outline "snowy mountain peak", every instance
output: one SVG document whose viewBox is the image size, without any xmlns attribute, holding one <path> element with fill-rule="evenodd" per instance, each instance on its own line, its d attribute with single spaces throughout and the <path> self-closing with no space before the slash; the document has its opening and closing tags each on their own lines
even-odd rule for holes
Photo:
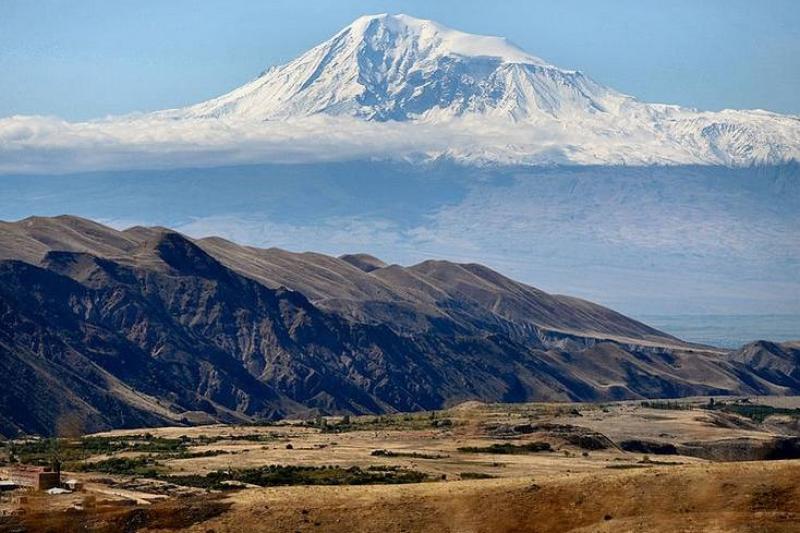
<svg viewBox="0 0 800 533">
<path fill-rule="evenodd" d="M 490 57 L 509 63 L 526 63 L 541 66 L 551 66 L 541 59 L 527 53 L 503 37 L 486 36 L 471 34 L 451 29 L 434 21 L 416 18 L 405 14 L 390 15 L 385 14 L 361 16 L 339 33 L 350 32 L 356 40 L 366 42 L 376 39 L 380 40 L 384 35 L 390 35 L 397 39 L 398 43 L 408 46 L 415 46 L 432 56 Z"/>
<path fill-rule="evenodd" d="M 468 34 L 434 22 L 405 15 L 380 14 L 361 17 L 328 39 L 285 65 L 270 68 L 253 81 L 220 97 L 190 107 L 158 113 L 160 119 L 227 119 L 238 122 L 294 124 L 314 116 L 314 121 L 339 121 L 333 129 L 342 136 L 367 123 L 403 122 L 406 127 L 419 127 L 413 136 L 430 145 L 420 150 L 423 158 L 444 157 L 477 163 L 686 164 L 746 165 L 800 159 L 800 119 L 766 112 L 738 111 L 702 112 L 677 106 L 645 103 L 598 83 L 578 71 L 562 69 L 528 53 L 503 38 Z M 354 133 L 358 146 L 365 142 Z"/>
<path fill-rule="evenodd" d="M 560 69 L 524 51 L 502 38 L 474 35 L 450 29 L 435 22 L 403 15 L 382 14 L 361 17 L 329 39 L 287 64 L 267 71 L 254 81 L 219 98 L 188 108 L 184 116 L 197 117 L 235 116 L 261 120 L 283 120 L 318 114 L 343 115 L 378 121 L 439 120 L 474 114 L 488 115 L 518 120 L 568 116 L 577 113 L 601 111 L 616 105 L 622 96 L 594 82 L 579 72 Z"/>
<path fill-rule="evenodd" d="M 705 112 L 673 105 L 645 103 L 600 84 L 578 71 L 562 69 L 528 53 L 503 38 L 469 34 L 406 15 L 379 14 L 362 17 L 288 63 L 268 69 L 252 81 L 220 97 L 188 107 L 73 124 L 41 117 L 11 117 L 0 120 L 0 171 L 50 167 L 54 152 L 63 153 L 68 167 L 93 168 L 107 164 L 95 151 L 112 162 L 136 152 L 136 165 L 158 165 L 187 153 L 202 155 L 211 164 L 234 162 L 301 162 L 357 159 L 448 160 L 477 165 L 708 165 L 742 166 L 800 161 L 800 118 L 762 111 L 729 110 Z M 78 152 L 91 145 L 90 157 L 74 157 L 65 144 Z M 46 147 L 46 158 L 37 151 Z"/>
</svg>

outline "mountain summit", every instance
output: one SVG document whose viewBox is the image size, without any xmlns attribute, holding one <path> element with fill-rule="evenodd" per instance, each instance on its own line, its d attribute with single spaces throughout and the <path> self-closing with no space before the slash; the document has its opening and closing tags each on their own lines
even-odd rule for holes
<svg viewBox="0 0 800 533">
<path fill-rule="evenodd" d="M 378 123 L 398 122 L 425 125 L 427 129 L 411 136 L 427 147 L 418 150 L 427 157 L 443 156 L 466 163 L 555 164 L 715 164 L 729 165 L 774 164 L 800 158 L 800 118 L 761 111 L 738 111 L 704 112 L 672 105 L 648 104 L 596 82 L 579 71 L 562 69 L 526 52 L 503 38 L 474 35 L 454 30 L 432 21 L 401 15 L 383 14 L 361 17 L 329 39 L 283 66 L 270 68 L 254 80 L 223 96 L 186 108 L 157 113 L 156 117 L 172 119 L 231 119 L 236 121 L 291 122 L 314 116 Z M 333 127 L 338 134 L 364 137 L 344 121 Z M 456 140 L 467 131 L 470 138 Z"/>
<path fill-rule="evenodd" d="M 646 103 L 601 84 L 579 71 L 559 68 L 499 37 L 472 35 L 412 16 L 383 14 L 361 17 L 325 41 L 286 64 L 272 67 L 250 82 L 219 97 L 186 107 L 78 123 L 40 117 L 12 117 L 0 120 L 0 162 L 0 170 L 28 172 L 38 167 L 94 170 L 133 164 L 137 167 L 173 166 L 189 154 L 191 165 L 222 166 L 227 164 L 276 162 L 303 163 L 337 160 L 399 160 L 421 162 L 446 159 L 462 165 L 629 165 L 720 165 L 725 166 L 780 165 L 800 158 L 800 118 L 759 110 L 706 112 L 674 105 Z"/>
<path fill-rule="evenodd" d="M 265 120 L 281 120 L 317 114 L 346 115 L 375 121 L 450 118 L 473 113 L 516 119 L 534 119 L 538 116 L 557 117 L 617 108 L 628 98 L 593 81 L 579 72 L 560 69 L 520 49 L 503 38 L 474 35 L 450 29 L 435 22 L 402 15 L 383 14 L 361 17 L 332 37 L 286 65 L 269 69 L 252 82 L 223 96 L 189 108 L 186 114 L 196 117 L 243 116 Z"/>
</svg>

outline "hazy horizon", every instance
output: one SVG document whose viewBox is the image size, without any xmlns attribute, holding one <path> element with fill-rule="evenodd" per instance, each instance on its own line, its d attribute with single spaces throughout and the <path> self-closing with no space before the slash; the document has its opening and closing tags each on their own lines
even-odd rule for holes
<svg viewBox="0 0 800 533">
<path fill-rule="evenodd" d="M 7 177 L 0 181 L 0 219 L 17 219 L 32 215 L 72 214 L 94 219 L 121 229 L 135 225 L 162 225 L 196 237 L 216 235 L 244 244 L 332 254 L 366 252 L 392 263 L 411 264 L 428 259 L 483 263 L 507 276 L 550 292 L 579 296 L 629 314 L 800 314 L 798 265 L 797 200 L 793 195 L 771 191 L 783 179 L 779 168 L 755 177 L 746 169 L 681 168 L 625 169 L 530 169 L 528 178 L 519 170 L 470 170 L 456 166 L 358 162 L 314 165 L 266 165 L 197 170 L 103 172 L 65 176 Z"/>
</svg>

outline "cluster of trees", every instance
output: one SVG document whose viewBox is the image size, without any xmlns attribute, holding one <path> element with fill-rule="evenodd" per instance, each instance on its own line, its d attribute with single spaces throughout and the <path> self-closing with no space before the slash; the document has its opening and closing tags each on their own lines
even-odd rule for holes
<svg viewBox="0 0 800 533">
<path fill-rule="evenodd" d="M 204 475 L 161 476 L 160 479 L 181 485 L 198 487 L 217 490 L 231 489 L 242 483 L 265 486 L 308 485 L 355 485 L 416 483 L 429 480 L 428 475 L 421 472 L 394 467 L 372 467 L 365 469 L 355 466 L 347 468 L 326 465 L 320 467 L 292 465 L 269 465 L 257 468 L 233 470 L 220 470 Z"/>
<path fill-rule="evenodd" d="M 548 452 L 553 450 L 550 444 L 546 442 L 532 442 L 518 445 L 508 443 L 496 443 L 489 446 L 479 447 L 459 447 L 457 451 L 468 453 L 512 454 L 521 454 L 541 452 Z"/>
</svg>

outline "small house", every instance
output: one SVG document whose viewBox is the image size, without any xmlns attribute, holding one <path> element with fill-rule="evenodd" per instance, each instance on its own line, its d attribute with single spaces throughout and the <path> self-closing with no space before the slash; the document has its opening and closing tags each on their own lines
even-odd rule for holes
<svg viewBox="0 0 800 533">
<path fill-rule="evenodd" d="M 47 467 L 41 467 L 20 465 L 9 468 L 9 476 L 12 482 L 23 487 L 28 487 L 43 491 L 60 486 L 60 472 L 57 472 Z"/>
</svg>

